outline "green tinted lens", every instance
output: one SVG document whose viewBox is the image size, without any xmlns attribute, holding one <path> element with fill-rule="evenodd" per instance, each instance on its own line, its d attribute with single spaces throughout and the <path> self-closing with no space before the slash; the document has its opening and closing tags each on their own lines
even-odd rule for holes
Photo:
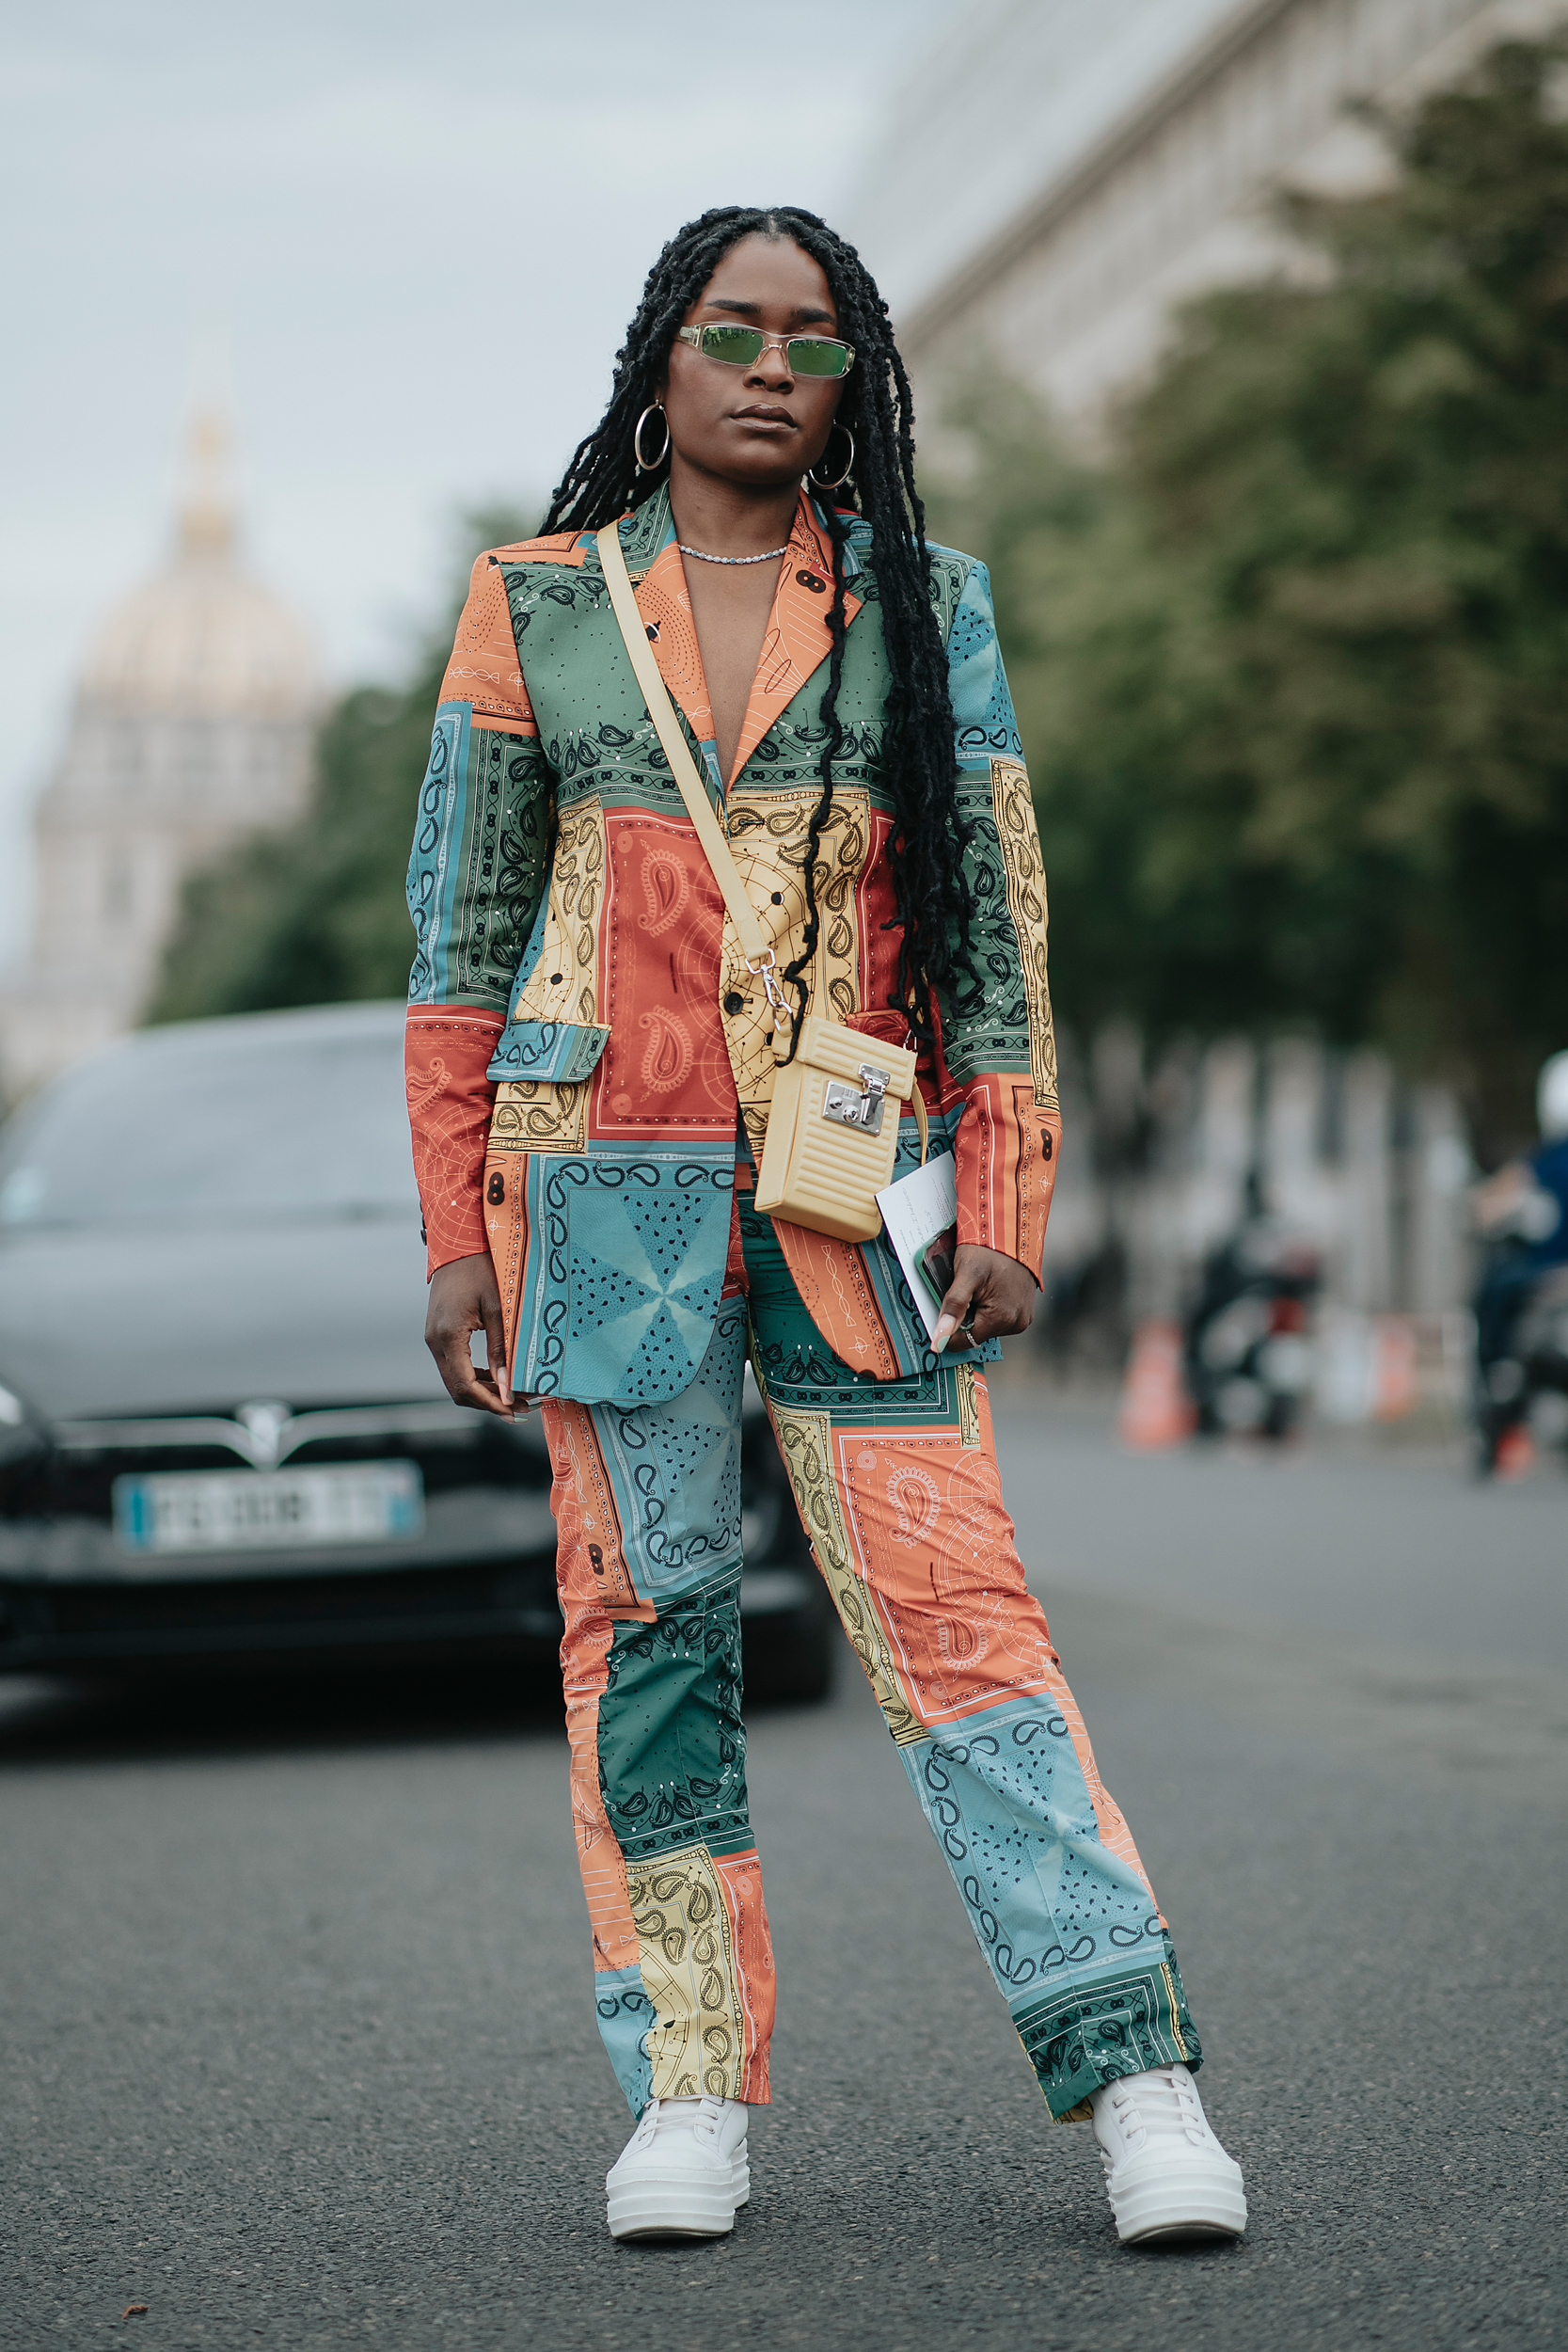
<svg viewBox="0 0 1568 2352">
<path fill-rule="evenodd" d="M 765 338 L 759 330 L 746 326 L 715 325 L 705 326 L 702 331 L 701 348 L 705 355 L 730 364 L 748 366 L 755 361 L 763 349 Z"/>
<path fill-rule="evenodd" d="M 845 374 L 849 355 L 847 346 L 837 341 L 794 338 L 789 341 L 786 349 L 787 363 L 794 373 L 807 376 L 836 377 Z"/>
</svg>

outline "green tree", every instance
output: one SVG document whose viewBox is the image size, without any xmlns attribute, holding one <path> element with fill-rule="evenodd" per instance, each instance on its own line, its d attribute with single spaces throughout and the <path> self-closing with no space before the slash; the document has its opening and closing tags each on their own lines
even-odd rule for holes
<svg viewBox="0 0 1568 2352">
<path fill-rule="evenodd" d="M 460 527 L 464 557 L 450 613 L 420 648 L 405 688 L 358 687 L 330 711 L 318 738 L 315 784 L 305 814 L 282 833 L 256 835 L 188 880 L 149 1019 L 157 1022 L 316 1003 L 403 995 L 414 946 L 403 890 L 418 787 L 428 755 L 433 717 L 472 558 L 479 548 L 524 537 L 532 526 L 512 510 L 467 515 Z"/>
<path fill-rule="evenodd" d="M 1129 1010 L 1154 1029 L 1308 1019 L 1337 1040 L 1372 1038 L 1467 1087 L 1484 1135 L 1525 1124 L 1534 1066 L 1568 1038 L 1568 131 L 1553 99 L 1560 45 L 1512 43 L 1401 122 L 1381 119 L 1396 169 L 1375 194 L 1285 201 L 1293 236 L 1326 267 L 1208 296 L 1186 311 L 1159 374 L 1120 421 L 1113 464 L 1096 475 L 1052 453 L 1036 421 L 993 395 L 974 419 L 975 472 L 942 521 L 990 558 L 1053 877 L 1053 957 L 1069 1018 Z"/>
</svg>

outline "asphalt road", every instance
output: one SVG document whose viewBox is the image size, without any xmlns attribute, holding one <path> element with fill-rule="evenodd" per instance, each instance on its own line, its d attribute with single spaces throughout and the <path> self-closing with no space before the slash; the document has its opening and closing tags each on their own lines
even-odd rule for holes
<svg viewBox="0 0 1568 2352">
<path fill-rule="evenodd" d="M 866 1692 L 848 1671 L 826 1708 L 755 1718 L 751 1775 L 782 1980 L 773 2108 L 753 2126 L 753 2200 L 730 2241 L 691 2249 L 614 2249 L 603 2232 L 599 2180 L 629 2126 L 594 2037 L 556 1708 L 477 1672 L 441 1681 L 328 1680 L 177 1699 L 149 1684 L 115 1697 L 31 1685 L 0 1705 L 0 2346 L 489 2348 L 1030 2347 L 1558 2347 L 1568 2336 L 1562 2138 L 1568 1683 L 1560 1644 L 1568 1479 L 1475 1497 L 1444 1467 L 1318 1455 L 1275 1469 L 1211 1458 L 1127 1463 L 1094 1417 L 1009 1397 L 1002 1414 L 1011 1495 L 1066 1662 L 1171 1920 L 1210 2058 L 1202 2080 L 1212 2117 L 1246 2169 L 1254 2224 L 1237 2249 L 1130 2253 L 1116 2247 L 1088 2133 L 1051 2127 Z"/>
<path fill-rule="evenodd" d="M 1110 1409 L 1040 1391 L 1001 1388 L 995 1410 L 1006 1490 L 1025 1557 L 1059 1581 L 1261 1626 L 1287 1626 L 1497 1662 L 1568 1668 L 1568 1475 L 1550 1458 L 1522 1482 L 1483 1485 L 1467 1474 L 1467 1444 L 1458 1437 L 1446 1447 L 1345 1438 L 1297 1449 L 1183 1447 L 1172 1453 L 1132 1454 L 1117 1444 Z"/>
</svg>

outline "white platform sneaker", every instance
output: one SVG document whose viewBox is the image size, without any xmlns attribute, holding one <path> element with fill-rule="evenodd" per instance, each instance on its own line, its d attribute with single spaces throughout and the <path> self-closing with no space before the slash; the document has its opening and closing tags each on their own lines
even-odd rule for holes
<svg viewBox="0 0 1568 2352">
<path fill-rule="evenodd" d="M 1244 2229 L 1247 2212 L 1241 2169 L 1225 2151 L 1208 2122 L 1193 2077 L 1184 2066 L 1170 2064 L 1107 2084 L 1093 2096 L 1093 2128 L 1101 2149 L 1108 2193 L 1120 2241 L 1127 2243 L 1182 2238 L 1239 2236 Z"/>
<path fill-rule="evenodd" d="M 609 2229 L 617 2240 L 652 2236 L 711 2237 L 729 2233 L 737 2210 L 748 2201 L 750 2185 L 747 2146 L 748 2108 L 742 2102 L 707 2095 L 701 2098 L 653 2100 L 645 2109 L 624 2152 L 607 2176 Z"/>
</svg>

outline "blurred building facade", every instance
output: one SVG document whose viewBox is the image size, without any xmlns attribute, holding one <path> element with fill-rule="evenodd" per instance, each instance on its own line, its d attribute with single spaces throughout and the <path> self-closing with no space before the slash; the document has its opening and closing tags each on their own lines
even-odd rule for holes
<svg viewBox="0 0 1568 2352">
<path fill-rule="evenodd" d="M 1267 195 L 1282 182 L 1330 189 L 1364 183 L 1381 167 L 1378 142 L 1345 112 L 1354 99 L 1399 103 L 1455 76 L 1481 50 L 1512 34 L 1538 34 L 1562 18 L 1561 0 L 979 0 L 961 10 L 895 96 L 850 210 L 850 228 L 888 297 L 928 424 L 945 383 L 991 353 L 1067 418 L 1090 422 L 1107 397 L 1139 375 L 1156 356 L 1173 306 L 1202 291 L 1288 262 L 1288 248 L 1268 216 Z"/>
<path fill-rule="evenodd" d="M 36 878 L 31 947 L 21 977 L 0 995 L 0 1097 L 10 1103 L 85 1052 L 135 1025 L 153 985 L 186 874 L 252 832 L 283 824 L 300 811 L 308 789 L 320 694 L 315 649 L 301 619 L 246 571 L 240 558 L 227 423 L 215 410 L 198 415 L 190 430 L 173 549 L 166 564 L 108 612 L 87 648 L 63 755 L 35 810 Z"/>
<path fill-rule="evenodd" d="M 1319 1405 L 1337 1419 L 1365 1419 L 1368 1400 L 1353 1391 L 1371 1373 L 1367 1336 L 1391 1320 L 1419 1332 L 1428 1358 L 1457 1363 L 1468 1343 L 1464 1308 L 1475 1278 L 1466 1196 L 1476 1173 L 1457 1101 L 1446 1087 L 1405 1083 L 1378 1051 L 1336 1052 L 1307 1037 L 1180 1043 L 1151 1059 L 1132 1025 L 1114 1023 L 1083 1044 L 1066 1033 L 1059 1040 L 1065 1141 L 1046 1243 L 1044 1343 L 1066 1366 L 1104 1371 L 1119 1361 L 1135 1327 L 1150 1319 L 1179 1317 L 1194 1294 L 1205 1258 L 1258 1212 L 1280 1236 L 1308 1245 L 1323 1276 Z"/>
<path fill-rule="evenodd" d="M 1360 99 L 1397 107 L 1459 76 L 1486 48 L 1508 37 L 1538 37 L 1562 21 L 1562 0 L 974 0 L 951 20 L 891 100 L 847 224 L 887 295 L 914 383 L 925 450 L 962 465 L 961 440 L 943 446 L 943 405 L 976 369 L 996 362 L 1090 439 L 1109 403 L 1152 369 L 1179 304 L 1218 285 L 1304 265 L 1274 221 L 1270 199 L 1282 185 L 1339 191 L 1370 184 L 1388 167 L 1382 143 L 1349 110 Z M 1305 1040 L 1194 1045 L 1148 1067 L 1137 1034 L 1116 1026 L 1063 1054 L 1065 1149 L 1045 1255 L 1051 1325 L 1116 1358 L 1138 1321 L 1177 1313 L 1207 1253 L 1239 1226 L 1250 1193 L 1320 1250 L 1332 1311 L 1364 1320 L 1401 1315 L 1447 1328 L 1474 1279 L 1464 1195 L 1473 1171 L 1459 1104 L 1444 1088 L 1404 1088 L 1381 1055 L 1336 1056 Z"/>
</svg>

